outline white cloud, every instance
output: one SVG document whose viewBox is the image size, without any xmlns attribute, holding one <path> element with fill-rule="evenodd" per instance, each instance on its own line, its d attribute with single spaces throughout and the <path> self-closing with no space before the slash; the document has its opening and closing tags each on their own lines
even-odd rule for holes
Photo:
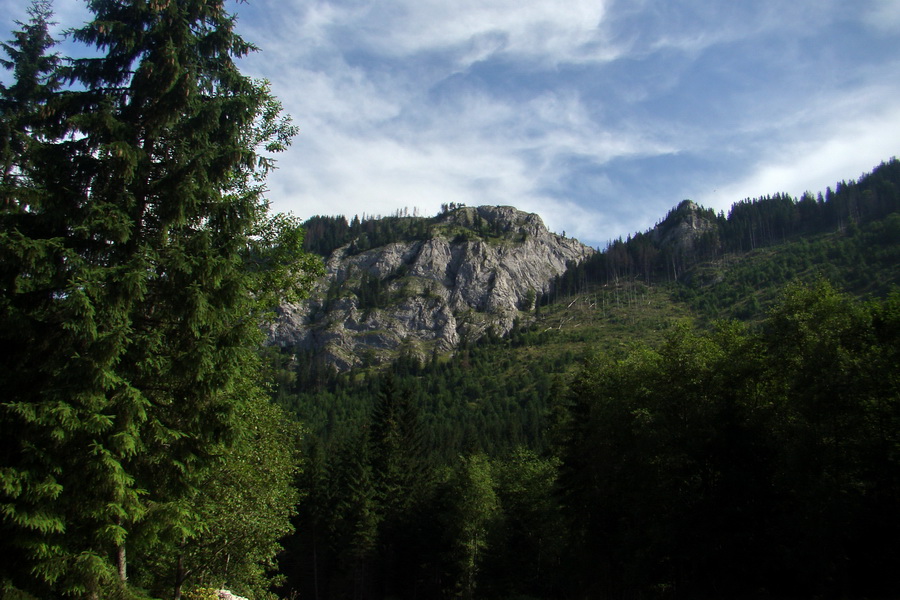
<svg viewBox="0 0 900 600">
<path fill-rule="evenodd" d="M 402 3 L 402 9 L 391 11 L 389 18 L 381 22 L 382 29 L 373 31 L 373 35 L 366 41 L 370 47 L 384 53 L 404 55 L 469 46 L 473 41 L 481 49 L 472 56 L 484 57 L 488 52 L 502 50 L 509 53 L 534 57 L 555 57 L 561 60 L 576 58 L 585 46 L 596 39 L 599 25 L 605 14 L 605 3 L 598 0 L 570 0 L 564 3 L 553 0 L 533 0 L 524 3 L 519 0 L 461 0 L 454 2 L 443 0 L 412 0 Z M 376 7 L 368 16 L 378 20 L 380 16 Z"/>
<path fill-rule="evenodd" d="M 883 33 L 895 33 L 900 32 L 900 3 L 895 0 L 872 0 L 871 4 L 862 10 L 862 18 L 865 23 L 871 27 Z"/>
<path fill-rule="evenodd" d="M 287 68 L 284 79 L 279 83 L 283 93 L 287 93 L 285 100 L 307 120 L 335 124 L 343 128 L 365 127 L 396 117 L 400 111 L 399 99 L 393 97 L 359 70 L 343 65 L 329 72 Z"/>
<path fill-rule="evenodd" d="M 607 61 L 618 55 L 618 50 L 607 41 L 600 26 L 605 16 L 607 0 L 531 0 L 525 3 L 518 0 L 396 0 L 390 3 L 367 1 L 345 4 L 323 1 L 294 0 L 273 5 L 272 13 L 293 16 L 268 23 L 264 31 L 290 30 L 294 40 L 302 39 L 307 46 L 335 44 L 344 51 L 358 50 L 384 57 L 399 58 L 434 53 L 444 54 L 460 69 L 499 54 L 546 64 L 564 62 Z M 267 35 L 259 35 L 260 41 L 266 40 Z"/>
<path fill-rule="evenodd" d="M 309 165 L 300 171 L 281 171 L 274 179 L 286 193 L 278 196 L 275 207 L 281 210 L 290 209 L 295 202 L 303 216 L 315 213 L 332 214 L 389 214 L 401 207 L 418 207 L 427 213 L 436 212 L 440 204 L 451 202 L 473 204 L 473 199 L 479 197 L 487 203 L 511 203 L 513 195 L 526 192 L 530 185 L 520 163 L 513 158 L 478 147 L 471 147 L 469 152 L 458 152 L 455 147 L 440 143 L 412 145 L 385 138 L 369 137 L 364 139 L 332 133 L 327 140 L 328 149 L 337 157 L 326 157 L 321 163 Z M 312 152 L 320 149 L 316 144 Z"/>
<path fill-rule="evenodd" d="M 724 210 L 738 200 L 782 192 L 798 197 L 805 191 L 817 193 L 841 180 L 855 179 L 865 172 L 869 172 L 880 162 L 898 154 L 900 147 L 896 134 L 900 129 L 900 106 L 888 105 L 848 120 L 839 117 L 814 129 L 806 129 L 798 135 L 792 136 L 792 141 L 781 148 L 768 153 L 738 182 L 724 186 L 701 200 L 703 204 Z"/>
<path fill-rule="evenodd" d="M 567 178 L 578 177 L 571 162 L 600 164 L 621 156 L 650 155 L 669 152 L 670 148 L 639 133 L 604 131 L 593 122 L 581 100 L 574 93 L 546 93 L 524 104 L 507 103 L 483 94 L 471 93 L 456 97 L 453 102 L 412 122 L 370 122 L 368 126 L 347 126 L 339 121 L 316 121 L 323 129 L 304 132 L 281 169 L 271 178 L 272 197 L 276 210 L 291 210 L 304 217 L 314 214 L 390 214 L 399 207 L 420 208 L 425 215 L 436 212 L 442 203 L 511 205 L 541 214 L 548 226 L 586 240 L 603 240 L 620 235 L 612 228 L 621 225 L 602 212 L 544 191 L 565 185 Z M 344 98 L 352 106 L 354 97 Z"/>
<path fill-rule="evenodd" d="M 256 0 L 247 4 L 231 1 L 228 8 L 239 12 L 238 31 L 263 50 L 241 63 L 246 73 L 268 78 L 302 132 L 269 182 L 276 210 L 293 210 L 302 217 L 318 214 L 389 214 L 407 205 L 432 214 L 444 202 L 510 204 L 541 214 L 549 227 L 597 244 L 652 224 L 684 196 L 723 209 L 737 200 L 784 190 L 797 195 L 857 175 L 898 152 L 891 132 L 900 131 L 900 66 L 890 32 L 900 28 L 900 2 L 871 0 L 852 8 L 836 0 L 761 0 L 752 3 L 660 2 L 653 0 L 409 0 Z M 88 15 L 81 0 L 55 0 L 61 26 L 79 25 Z M 24 16 L 23 0 L 0 0 L 0 7 L 15 18 Z M 875 30 L 848 27 L 846 22 L 860 19 Z M 877 53 L 866 54 L 870 39 L 880 44 Z"/>
</svg>

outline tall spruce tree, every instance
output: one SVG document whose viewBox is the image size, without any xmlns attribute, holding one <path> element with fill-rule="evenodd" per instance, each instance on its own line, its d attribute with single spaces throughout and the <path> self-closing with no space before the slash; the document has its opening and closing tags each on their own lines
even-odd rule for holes
<svg viewBox="0 0 900 600">
<path fill-rule="evenodd" d="M 50 124 L 42 113 L 59 84 L 59 60 L 50 52 L 54 45 L 49 29 L 52 13 L 48 2 L 36 1 L 29 7 L 29 18 L 2 47 L 8 59 L 1 62 L 14 76 L 10 85 L 0 87 L 0 159 L 3 163 L 0 184 L 0 359 L 0 377 L 6 390 L 0 411 L 0 538 L 5 558 L 0 569 L 0 594 L 4 596 L 21 585 L 39 596 L 50 596 L 48 584 L 62 576 L 58 563 L 64 555 L 62 539 L 67 523 L 59 500 L 63 487 L 58 460 L 66 458 L 59 451 L 60 439 L 77 426 L 69 404 L 47 394 L 41 398 L 37 391 L 60 365 L 53 364 L 48 352 L 69 342 L 63 339 L 50 340 L 45 333 L 53 326 L 54 312 L 63 310 L 65 299 L 61 293 L 66 266 L 62 241 L 55 233 L 54 221 L 41 209 L 46 192 L 36 172 L 36 162 L 49 135 L 45 135 Z M 62 388 L 61 377 L 54 385 Z"/>
<path fill-rule="evenodd" d="M 3 440 L 0 509 L 3 554 L 17 559 L 0 567 L 1 589 L 45 597 L 61 594 L 97 598 L 126 585 L 129 540 L 188 540 L 203 530 L 202 516 L 183 500 L 198 491 L 207 469 L 229 450 L 244 403 L 241 391 L 256 377 L 260 317 L 277 285 L 304 286 L 317 264 L 299 251 L 303 236 L 289 219 L 270 220 L 262 182 L 272 163 L 265 153 L 283 149 L 295 131 L 264 83 L 242 76 L 233 61 L 253 49 L 234 32 L 234 18 L 225 11 L 223 0 L 91 0 L 92 21 L 74 33 L 74 39 L 95 48 L 99 56 L 74 61 L 64 71 L 70 85 L 64 92 L 55 87 L 59 72 L 48 33 L 49 3 L 39 0 L 32 6 L 32 19 L 6 48 L 17 83 L 3 90 L 4 173 L 0 254 L 0 373 L 8 389 L 0 410 L 3 430 L 19 433 Z"/>
<path fill-rule="evenodd" d="M 421 556 L 414 553 L 418 524 L 416 520 L 425 505 L 425 501 L 432 490 L 433 476 L 430 466 L 427 462 L 422 429 L 409 391 L 399 388 L 392 374 L 388 374 L 379 390 L 370 420 L 368 440 L 370 458 L 378 515 L 378 567 L 381 587 L 386 598 L 400 595 L 404 578 L 412 578 L 421 567 Z"/>
<path fill-rule="evenodd" d="M 0 84 L 0 109 L 2 116 L 0 123 L 0 164 L 2 168 L 1 181 L 4 205 L 17 199 L 9 192 L 24 176 L 24 168 L 19 159 L 30 154 L 30 147 L 41 137 L 42 121 L 39 109 L 60 87 L 60 60 L 57 54 L 49 52 L 56 44 L 49 31 L 52 8 L 51 0 L 34 0 L 27 11 L 30 18 L 27 23 L 16 22 L 21 28 L 13 33 L 13 39 L 0 45 L 8 59 L 0 59 L 0 64 L 13 73 L 14 80 L 8 88 Z"/>
</svg>

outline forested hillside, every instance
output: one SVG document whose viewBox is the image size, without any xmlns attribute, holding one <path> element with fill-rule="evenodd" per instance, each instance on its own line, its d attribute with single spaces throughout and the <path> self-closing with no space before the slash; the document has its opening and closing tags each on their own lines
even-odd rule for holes
<svg viewBox="0 0 900 600">
<path fill-rule="evenodd" d="M 893 536 L 899 524 L 888 507 L 898 499 L 900 469 L 891 450 L 897 432 L 899 294 L 889 291 L 900 282 L 900 213 L 859 208 L 869 218 L 842 220 L 831 191 L 814 206 L 782 196 L 738 203 L 727 218 L 684 202 L 649 232 L 618 241 L 557 279 L 552 292 L 525 312 L 509 335 L 462 345 L 454 355 L 402 356 L 389 368 L 338 374 L 301 354 L 269 354 L 276 371 L 276 401 L 300 416 L 312 430 L 308 492 L 283 567 L 291 588 L 325 597 L 385 597 L 454 596 L 494 598 L 712 597 L 757 595 L 783 597 L 887 597 L 898 590 L 881 572 L 900 550 Z M 873 197 L 863 191 L 882 189 L 878 206 L 897 206 L 898 163 L 894 159 L 858 181 L 837 185 L 841 198 Z M 400 496 L 412 503 L 401 510 L 391 503 Z M 820 214 L 811 225 L 796 215 Z"/>
<path fill-rule="evenodd" d="M 705 328 L 720 319 L 737 319 L 753 323 L 764 319 L 786 284 L 824 280 L 858 297 L 882 297 L 900 283 L 900 213 L 882 207 L 900 206 L 900 162 L 892 159 L 856 182 L 843 182 L 812 208 L 808 196 L 797 201 L 781 196 L 737 203 L 727 218 L 685 201 L 650 231 L 612 242 L 608 248 L 574 265 L 552 283 L 552 290 L 519 313 L 517 326 L 506 336 L 489 335 L 481 341 L 466 341 L 455 354 L 434 352 L 427 361 L 403 353 L 389 368 L 394 377 L 409 379 L 417 395 L 430 398 L 426 406 L 459 413 L 445 421 L 460 426 L 456 434 L 439 433 L 441 426 L 428 428 L 437 452 L 453 455 L 461 450 L 463 438 L 487 451 L 521 443 L 525 431 L 534 431 L 534 425 L 519 424 L 501 414 L 510 401 L 532 416 L 547 411 L 547 391 L 554 380 L 561 383 L 585 355 L 597 349 L 623 348 L 633 343 L 658 341 L 674 321 L 690 320 Z M 373 404 L 380 371 L 363 370 L 341 376 L 309 354 L 290 348 L 268 352 L 278 372 L 277 402 L 302 416 L 302 420 L 330 439 L 337 431 L 357 423 Z M 759 241 L 753 249 L 741 250 L 741 235 L 728 235 L 741 229 L 728 223 L 740 221 L 747 214 L 757 215 L 748 223 L 777 222 L 794 233 L 774 238 L 753 234 Z M 850 205 L 846 198 L 879 198 L 880 216 L 871 207 L 863 212 L 871 217 L 864 222 L 844 222 L 831 203 Z M 674 239 L 669 234 L 688 218 L 694 219 L 695 229 Z M 676 280 L 666 265 L 676 255 L 680 274 Z M 798 221 L 800 215 L 820 215 L 811 226 Z M 405 233 L 396 233 L 390 240 L 404 239 Z M 658 257 L 653 262 L 640 259 L 650 255 Z M 874 187 L 883 191 L 877 196 L 870 192 Z"/>
<path fill-rule="evenodd" d="M 787 286 L 768 315 L 754 327 L 725 321 L 706 332 L 684 321 L 654 332 L 645 343 L 636 327 L 624 346 L 578 336 L 577 330 L 528 333 L 467 348 L 450 362 L 425 365 L 402 363 L 389 373 L 340 379 L 309 396 L 308 420 L 325 419 L 309 450 L 298 527 L 281 564 L 292 588 L 324 597 L 551 597 L 743 597 L 747 590 L 778 597 L 890 597 L 897 589 L 889 565 L 898 558 L 896 503 L 900 470 L 893 449 L 898 441 L 898 350 L 900 343 L 900 294 L 865 303 L 820 282 Z M 575 364 L 575 349 L 604 347 Z"/>
<path fill-rule="evenodd" d="M 641 280 L 649 282 L 687 282 L 690 288 L 702 287 L 703 283 L 730 274 L 731 261 L 743 262 L 746 257 L 765 253 L 765 249 L 796 242 L 795 246 L 784 251 L 771 267 L 775 273 L 763 273 L 752 284 L 763 284 L 768 275 L 773 274 L 782 282 L 814 265 L 827 270 L 826 275 L 844 279 L 848 268 L 859 268 L 856 279 L 846 281 L 856 289 L 883 292 L 888 288 L 867 270 L 871 261 L 876 268 L 894 266 L 897 257 L 892 251 L 898 235 L 897 215 L 900 210 L 900 161 L 893 157 L 856 181 L 842 182 L 815 197 L 808 193 L 797 199 L 784 194 L 744 200 L 733 205 L 727 215 L 699 207 L 689 201 L 682 202 L 651 230 L 613 241 L 606 250 L 579 264 L 557 282 L 556 289 L 561 294 L 575 293 L 594 283 L 608 284 L 622 279 Z M 693 221 L 687 232 L 683 231 L 686 219 Z M 864 228 L 866 236 L 857 236 Z"/>
</svg>

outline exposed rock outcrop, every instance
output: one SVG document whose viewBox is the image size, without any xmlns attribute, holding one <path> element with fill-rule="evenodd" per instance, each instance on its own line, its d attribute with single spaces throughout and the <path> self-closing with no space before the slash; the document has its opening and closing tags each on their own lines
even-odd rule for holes
<svg viewBox="0 0 900 600">
<path fill-rule="evenodd" d="M 656 242 L 663 246 L 669 246 L 681 252 L 692 252 L 697 241 L 705 234 L 716 230 L 715 215 L 711 210 L 702 208 L 690 200 L 684 200 L 667 215 L 666 219 L 651 230 L 651 234 Z"/>
<path fill-rule="evenodd" d="M 270 329 L 270 344 L 313 353 L 342 371 L 364 362 L 388 360 L 402 350 L 426 357 L 436 350 L 440 352 L 452 351 L 464 336 L 474 340 L 492 327 L 497 334 L 505 334 L 539 294 L 547 292 L 553 277 L 562 273 L 570 262 L 578 262 L 594 251 L 580 242 L 548 232 L 539 216 L 507 207 L 482 206 L 456 209 L 435 220 L 424 239 L 400 241 L 353 255 L 350 244 L 337 249 L 326 261 L 327 273 L 306 302 L 280 306 L 278 319 Z"/>
</svg>

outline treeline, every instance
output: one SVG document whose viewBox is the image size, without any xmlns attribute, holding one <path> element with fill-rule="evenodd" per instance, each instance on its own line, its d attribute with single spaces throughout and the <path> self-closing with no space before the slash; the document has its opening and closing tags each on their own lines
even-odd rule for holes
<svg viewBox="0 0 900 600">
<path fill-rule="evenodd" d="M 695 265 L 789 241 L 798 237 L 833 232 L 855 232 L 861 227 L 900 211 L 900 162 L 895 158 L 880 165 L 857 181 L 842 182 L 815 197 L 807 193 L 797 200 L 785 194 L 743 200 L 734 204 L 727 215 L 698 207 L 689 201 L 682 202 L 651 230 L 611 242 L 605 250 L 572 267 L 555 281 L 552 294 L 545 297 L 545 301 L 583 291 L 588 285 L 613 283 L 623 279 L 641 279 L 648 283 L 680 281 Z M 687 222 L 691 224 L 686 237 L 679 237 L 677 232 Z"/>
<path fill-rule="evenodd" d="M 479 238 L 502 237 L 510 233 L 511 225 L 484 219 L 477 210 L 469 209 L 463 204 L 450 203 L 441 205 L 441 212 L 433 217 L 409 216 L 407 209 L 399 210 L 392 216 L 354 216 L 349 223 L 345 216 L 315 216 L 302 223 L 306 233 L 304 249 L 326 258 L 336 249 L 349 244 L 348 253 L 355 254 L 400 241 L 425 240 L 433 234 L 436 226 L 449 214 L 454 213 L 458 216 L 453 224 L 445 229 L 445 233 L 451 234 L 455 242 Z"/>
<path fill-rule="evenodd" d="M 432 219 L 421 217 L 402 216 L 398 214 L 390 217 L 364 217 L 355 216 L 348 222 L 345 216 L 313 216 L 303 224 L 306 234 L 304 249 L 326 258 L 336 249 L 352 242 L 350 253 L 354 254 L 382 246 L 395 241 L 426 239 Z"/>
<path fill-rule="evenodd" d="M 288 590 L 316 598 L 619 598 L 726 597 L 855 598 L 894 597 L 900 590 L 889 566 L 900 560 L 900 461 L 894 451 L 900 441 L 900 292 L 870 303 L 854 300 L 821 281 L 811 286 L 789 286 L 763 323 L 752 329 L 732 321 L 702 334 L 685 325 L 671 328 L 660 345 L 597 355 L 586 362 L 570 383 L 541 390 L 541 435 L 485 446 L 474 437 L 446 454 L 430 436 L 437 425 L 426 416 L 428 399 L 439 391 L 424 380 L 420 389 L 411 384 L 421 373 L 434 377 L 436 366 L 407 365 L 378 379 L 372 403 L 362 407 L 340 440 L 313 441 L 302 479 L 297 531 L 282 562 Z M 463 384 L 443 380 L 456 406 L 472 405 Z M 478 353 L 471 353 L 448 371 L 460 369 Z M 497 364 L 498 379 L 509 380 L 503 364 Z"/>
<path fill-rule="evenodd" d="M 775 299 L 775 289 L 799 278 L 810 281 L 818 277 L 824 277 L 857 295 L 885 295 L 891 287 L 900 283 L 900 213 L 894 213 L 881 220 L 875 220 L 858 227 L 852 224 L 842 232 L 795 237 L 784 243 L 743 256 L 738 260 L 731 258 L 699 264 L 673 288 L 673 297 L 687 303 L 693 310 L 708 317 L 733 317 L 741 319 L 758 319 Z"/>
</svg>

